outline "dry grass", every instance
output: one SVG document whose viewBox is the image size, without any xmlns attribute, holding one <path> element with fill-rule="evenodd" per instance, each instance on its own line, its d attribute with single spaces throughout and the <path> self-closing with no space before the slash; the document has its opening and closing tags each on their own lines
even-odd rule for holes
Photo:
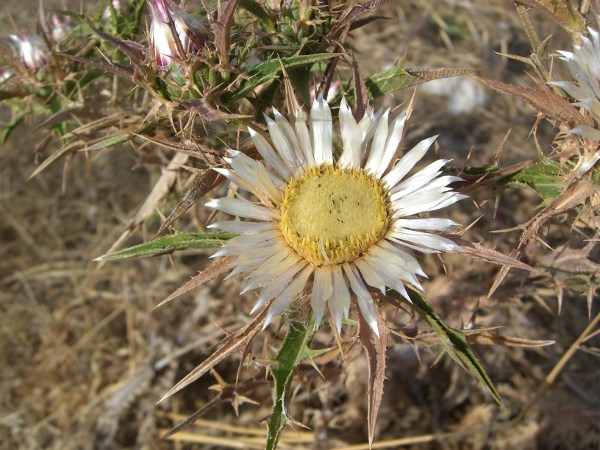
<svg viewBox="0 0 600 450">
<path fill-rule="evenodd" d="M 215 282 L 157 310 L 152 308 L 205 264 L 207 255 L 190 253 L 125 263 L 99 265 L 90 261 L 107 251 L 146 198 L 160 174 L 160 161 L 149 161 L 140 149 L 126 146 L 74 158 L 62 193 L 63 168 L 60 161 L 30 181 L 26 180 L 44 156 L 32 153 L 42 134 L 30 123 L 21 125 L 6 146 L 0 148 L 0 342 L 0 447 L 5 449 L 262 448 L 265 427 L 259 421 L 268 415 L 272 397 L 263 362 L 272 354 L 277 334 L 272 328 L 255 343 L 253 360 L 242 372 L 245 384 L 231 391 L 241 355 L 220 364 L 217 371 L 166 402 L 155 404 L 170 387 L 203 359 L 226 334 L 245 323 L 254 298 L 238 296 L 239 288 L 233 281 Z M 379 416 L 376 448 L 563 449 L 600 447 L 600 371 L 597 334 L 577 342 L 590 322 L 585 296 L 566 288 L 561 315 L 557 315 L 557 284 L 573 276 L 574 263 L 585 255 L 596 268 L 600 260 L 597 248 L 582 253 L 583 241 L 592 231 L 571 229 L 572 217 L 557 217 L 543 233 L 544 241 L 555 249 L 565 245 L 580 251 L 548 279 L 513 270 L 492 298 L 485 297 L 499 268 L 460 256 L 423 259 L 430 279 L 425 286 L 430 302 L 449 323 L 457 326 L 467 321 L 478 303 L 477 326 L 502 326 L 503 335 L 557 341 L 552 347 L 534 348 L 476 345 L 476 350 L 506 403 L 499 408 L 474 380 L 447 357 L 432 367 L 438 353 L 425 326 L 402 312 L 391 317 L 391 324 L 412 339 L 397 339 L 388 354 L 388 379 Z M 527 53 L 529 46 L 510 2 L 464 2 L 413 0 L 385 8 L 387 20 L 372 24 L 353 39 L 362 73 L 368 75 L 405 56 L 408 66 L 480 67 L 487 77 L 526 85 L 530 82 L 522 66 L 493 52 Z M 358 346 L 350 346 L 343 362 L 335 350 L 318 360 L 324 379 L 309 365 L 300 369 L 290 413 L 311 430 L 288 431 L 279 448 L 366 449 L 366 363 Z M 419 93 L 410 139 L 414 141 L 440 132 L 440 154 L 452 156 L 461 167 L 472 146 L 470 165 L 490 164 L 508 129 L 512 130 L 501 160 L 502 166 L 537 156 L 529 135 L 536 113 L 522 102 L 487 91 L 488 103 L 458 117 L 448 113 L 444 99 Z M 540 200 L 528 191 L 505 191 L 497 205 L 494 191 L 474 192 L 472 202 L 463 202 L 450 217 L 463 224 L 484 216 L 465 237 L 474 241 L 485 240 L 508 254 L 519 238 L 518 232 L 491 234 L 527 222 Z M 166 441 L 159 438 L 163 432 L 220 393 L 226 394 L 196 425 Z M 523 258 L 530 264 L 549 268 L 556 260 L 551 250 L 537 242 L 529 246 Z M 208 221 L 207 211 L 196 205 L 177 227 L 195 231 Z M 540 15 L 540 35 L 554 34 L 552 48 L 569 48 L 569 38 Z M 185 190 L 185 178 L 181 178 L 158 208 L 167 215 Z M 161 217 L 156 211 L 129 242 L 151 239 Z M 20 2 L 5 2 L 1 13 L 20 11 L 15 19 L 33 28 Z M 544 123 L 537 134 L 548 153 L 554 130 Z M 329 334 L 317 336 L 319 345 L 331 346 Z M 392 101 L 404 101 L 410 93 L 403 93 Z"/>
</svg>

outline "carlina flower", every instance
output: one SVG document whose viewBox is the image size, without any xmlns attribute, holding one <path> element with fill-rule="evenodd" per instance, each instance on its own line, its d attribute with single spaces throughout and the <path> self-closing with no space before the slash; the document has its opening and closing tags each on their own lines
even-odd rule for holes
<svg viewBox="0 0 600 450">
<path fill-rule="evenodd" d="M 159 68 L 166 68 L 174 61 L 185 61 L 189 53 L 197 53 L 204 48 L 209 32 L 206 26 L 198 19 L 186 13 L 168 0 L 148 0 L 147 3 L 151 17 L 150 34 L 150 44 L 153 57 Z M 177 45 L 176 38 L 169 24 L 170 20 L 173 22 L 181 47 Z"/>
<path fill-rule="evenodd" d="M 16 55 L 27 68 L 33 70 L 38 69 L 49 63 L 49 52 L 44 41 L 40 36 L 36 35 L 29 37 L 21 33 L 16 34 L 10 34 L 8 38 Z"/>
<path fill-rule="evenodd" d="M 590 38 L 581 35 L 582 46 L 574 46 L 574 52 L 558 51 L 561 55 L 560 59 L 566 62 L 575 82 L 569 81 L 554 81 L 550 83 L 561 88 L 577 101 L 572 104 L 588 111 L 596 123 L 596 128 L 600 123 L 600 38 L 599 33 L 591 28 L 588 28 Z M 572 133 L 595 140 L 600 140 L 600 130 L 583 125 L 569 131 Z"/>
<path fill-rule="evenodd" d="M 313 102 L 308 127 L 300 108 L 291 123 L 274 109 L 274 120 L 266 118 L 272 144 L 251 128 L 251 138 L 266 165 L 239 152 L 230 150 L 229 169 L 215 169 L 239 187 L 255 196 L 254 202 L 241 197 L 212 199 L 207 206 L 243 219 L 213 223 L 210 227 L 241 234 L 230 240 L 214 256 L 234 256 L 233 270 L 228 277 L 240 274 L 246 279 L 243 293 L 256 289 L 260 291 L 253 313 L 270 304 L 264 327 L 303 295 L 312 278 L 312 291 L 308 294 L 318 327 L 327 309 L 333 325 L 339 333 L 343 318 L 348 318 L 353 297 L 362 315 L 374 332 L 378 334 L 377 307 L 367 285 L 384 293 L 389 287 L 409 299 L 405 284 L 423 290 L 417 276 L 426 276 L 412 252 L 433 253 L 449 251 L 460 252 L 462 248 L 450 240 L 434 233 L 452 230 L 457 224 L 448 219 L 415 217 L 448 206 L 466 197 L 450 189 L 449 184 L 460 179 L 442 174 L 441 169 L 449 160 L 437 160 L 408 177 L 409 173 L 431 146 L 436 137 L 423 140 L 400 158 L 398 153 L 405 129 L 406 110 L 389 123 L 389 111 L 375 113 L 369 112 L 357 123 L 344 99 L 341 104 L 339 115 L 343 151 L 339 157 L 334 156 L 332 116 L 328 104 L 320 97 Z"/>
</svg>

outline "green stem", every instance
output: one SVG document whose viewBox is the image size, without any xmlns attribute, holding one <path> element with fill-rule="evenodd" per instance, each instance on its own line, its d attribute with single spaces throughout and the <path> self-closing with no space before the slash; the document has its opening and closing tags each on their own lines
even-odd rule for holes
<svg viewBox="0 0 600 450">
<path fill-rule="evenodd" d="M 275 400 L 268 425 L 268 432 L 266 450 L 275 450 L 281 434 L 288 421 L 288 403 L 291 383 L 297 367 L 305 360 L 312 357 L 314 353 L 308 348 L 315 333 L 314 321 L 300 311 L 291 311 L 288 317 L 289 328 L 279 351 L 272 364 L 272 373 L 275 384 Z"/>
</svg>

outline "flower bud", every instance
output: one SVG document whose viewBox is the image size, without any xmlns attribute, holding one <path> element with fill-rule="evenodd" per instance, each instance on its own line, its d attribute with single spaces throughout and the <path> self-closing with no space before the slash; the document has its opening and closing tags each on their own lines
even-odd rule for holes
<svg viewBox="0 0 600 450">
<path fill-rule="evenodd" d="M 48 64 L 49 60 L 48 50 L 43 39 L 37 35 L 30 37 L 25 36 L 24 34 L 19 33 L 17 34 L 10 34 L 8 37 L 15 53 L 15 54 L 27 68 L 33 70 L 38 69 Z"/>
<path fill-rule="evenodd" d="M 174 61 L 185 61 L 189 53 L 197 53 L 202 50 L 205 45 L 208 33 L 207 27 L 199 20 L 183 11 L 168 0 L 148 0 L 147 3 L 151 17 L 150 36 L 150 44 L 153 57 L 158 67 L 166 68 Z M 170 24 L 171 20 L 177 35 L 173 35 L 173 29 Z M 177 38 L 181 45 L 177 44 Z"/>
</svg>

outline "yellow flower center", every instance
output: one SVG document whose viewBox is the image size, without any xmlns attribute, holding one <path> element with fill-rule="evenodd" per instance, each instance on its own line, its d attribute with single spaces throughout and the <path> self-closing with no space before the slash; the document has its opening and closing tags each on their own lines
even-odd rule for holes
<svg viewBox="0 0 600 450">
<path fill-rule="evenodd" d="M 351 262 L 386 234 L 390 222 L 388 194 L 379 181 L 366 173 L 363 169 L 342 169 L 325 165 L 311 168 L 290 180 L 285 189 L 281 209 L 281 229 L 286 242 L 302 257 L 315 266 Z"/>
</svg>

